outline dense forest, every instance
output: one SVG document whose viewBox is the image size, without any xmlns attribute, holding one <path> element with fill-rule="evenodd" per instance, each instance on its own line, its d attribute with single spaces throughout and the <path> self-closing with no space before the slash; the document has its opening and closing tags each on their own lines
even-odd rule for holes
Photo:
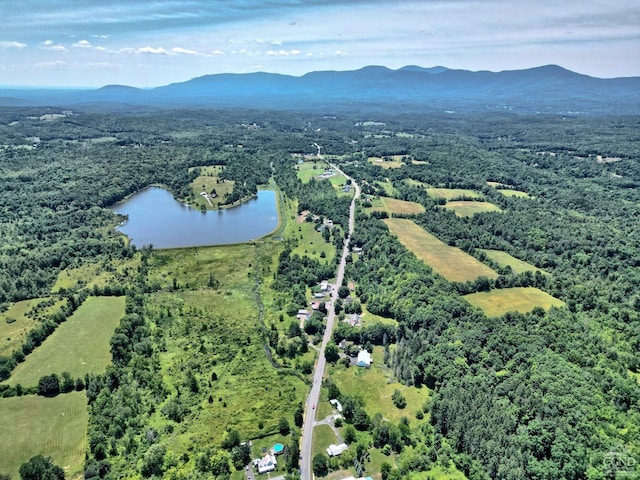
<svg viewBox="0 0 640 480">
<path fill-rule="evenodd" d="M 169 337 L 161 332 L 178 310 L 149 307 L 151 295 L 174 289 L 148 278 L 149 268 L 160 261 L 149 249 L 139 253 L 113 229 L 120 220 L 108 207 L 151 184 L 165 185 L 178 198 L 186 198 L 199 165 L 224 165 L 223 178 L 236 182 L 229 203 L 253 194 L 259 186 L 273 180 L 285 197 L 336 224 L 330 239 L 339 251 L 348 217 L 349 197 L 339 196 L 327 181 L 300 182 L 291 153 L 315 154 L 314 143 L 361 186 L 368 199 L 359 206 L 351 244 L 363 252 L 348 263 L 346 278 L 355 283 L 354 297 L 373 314 L 395 320 L 394 327 L 375 325 L 359 330 L 340 325 L 333 338 L 385 346 L 387 364 L 404 384 L 432 389 L 434 397 L 424 409 L 431 422 L 412 431 L 406 422 L 387 427 L 381 418 L 366 418 L 358 398 L 343 397 L 350 409 L 344 420 L 358 430 L 371 432 L 375 448 L 389 444 L 400 456 L 396 468 L 386 470 L 382 478 L 398 478 L 451 460 L 469 479 L 606 479 L 626 472 L 611 462 L 614 454 L 640 465 L 640 150 L 638 117 L 472 115 L 435 113 L 428 115 L 327 115 L 279 112 L 194 110 L 105 113 L 77 112 L 52 120 L 40 119 L 49 109 L 3 108 L 0 113 L 0 307 L 6 309 L 13 301 L 48 296 L 60 270 L 84 264 L 142 256 L 141 267 L 125 284 L 101 294 L 127 294 L 127 312 L 110 343 L 114 362 L 106 374 L 85 379 L 91 421 L 86 478 L 111 478 L 135 470 L 145 477 L 163 476 L 164 447 L 154 442 L 159 432 L 141 422 L 162 402 L 163 414 L 177 424 L 195 408 L 197 386 L 186 373 L 175 395 L 163 380 L 158 354 Z M 461 283 L 448 282 L 408 251 L 364 205 L 382 194 L 424 205 L 424 213 L 403 215 L 451 246 L 456 246 L 498 270 L 499 277 Z M 307 288 L 335 272 L 335 261 L 324 262 L 294 253 L 295 239 L 286 238 L 274 248 L 275 265 L 263 260 L 265 270 L 256 276 L 290 314 L 305 304 Z M 565 302 L 566 307 L 489 317 L 462 299 L 464 294 L 516 286 L 534 286 Z M 244 340 L 233 337 L 242 350 L 255 341 L 280 362 L 306 354 L 306 338 L 322 331 L 322 322 L 315 317 L 304 332 L 292 327 L 287 338 L 267 328 Z M 502 210 L 460 218 L 427 193 L 426 186 L 470 189 Z M 201 462 L 200 469 L 178 478 L 194 478 L 203 473 L 224 478 L 234 455 L 242 455 L 234 441 L 227 449 L 196 448 L 189 458 L 172 458 L 173 464 Z M 517 273 L 493 264 L 480 249 L 499 249 L 544 270 L 547 274 Z M 63 317 L 46 319 L 36 337 L 39 342 L 76 307 L 83 292 L 60 292 L 67 301 Z M 11 357 L 0 357 L 0 375 L 4 376 L 34 348 L 31 343 Z M 367 158 L 403 156 L 401 167 L 384 169 Z M 310 365 L 297 362 L 300 371 L 281 370 L 281 375 L 305 375 Z M 527 193 L 527 198 L 502 195 L 504 187 Z M 200 313 L 179 312 L 185 319 Z"/>
</svg>

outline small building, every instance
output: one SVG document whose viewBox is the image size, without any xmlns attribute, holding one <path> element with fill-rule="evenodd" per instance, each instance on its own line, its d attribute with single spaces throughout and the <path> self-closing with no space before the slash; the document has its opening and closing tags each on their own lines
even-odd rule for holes
<svg viewBox="0 0 640 480">
<path fill-rule="evenodd" d="M 331 405 L 335 406 L 337 411 L 341 413 L 342 413 L 343 409 L 343 408 L 339 400 L 335 399 L 331 399 L 330 402 Z"/>
<path fill-rule="evenodd" d="M 324 280 L 325 281 L 321 281 L 320 286 L 321 291 L 326 292 L 329 288 L 329 286 L 328 281 Z"/>
<path fill-rule="evenodd" d="M 276 455 L 268 454 L 261 459 L 254 460 L 254 465 L 258 470 L 260 474 L 271 472 L 275 470 L 277 466 L 277 460 L 275 456 Z"/>
<path fill-rule="evenodd" d="M 314 298 L 324 298 L 325 296 L 325 294 L 321 292 L 319 292 L 314 294 Z"/>
<path fill-rule="evenodd" d="M 362 349 L 358 354 L 356 365 L 360 367 L 369 368 L 372 362 L 371 357 L 371 355 L 366 349 Z"/>
<path fill-rule="evenodd" d="M 309 319 L 311 314 L 310 313 L 308 310 L 304 309 L 299 309 L 301 310 L 298 310 L 297 318 L 302 321 L 305 321 Z"/>
<path fill-rule="evenodd" d="M 326 451 L 329 457 L 339 456 L 340 455 L 345 451 L 348 449 L 348 445 L 345 443 L 343 443 L 338 445 L 332 444 L 326 449 Z"/>
</svg>

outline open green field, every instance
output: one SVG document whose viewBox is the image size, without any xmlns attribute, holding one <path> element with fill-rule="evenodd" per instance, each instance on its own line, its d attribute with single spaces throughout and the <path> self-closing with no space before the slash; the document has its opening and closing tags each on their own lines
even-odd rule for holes
<svg viewBox="0 0 640 480">
<path fill-rule="evenodd" d="M 59 309 L 64 304 L 65 300 L 55 300 L 52 305 L 48 305 L 51 299 L 43 298 L 27 300 L 14 303 L 4 312 L 0 314 L 0 356 L 10 355 L 15 350 L 22 345 L 28 333 L 36 324 L 39 318 L 43 318 Z M 43 306 L 38 307 L 39 303 Z"/>
<path fill-rule="evenodd" d="M 33 395 L 21 397 L 0 398 L 0 417 L 2 421 L 2 428 L 0 436 L 0 473 L 10 474 L 14 479 L 19 478 L 18 472 L 20 465 L 36 455 L 50 456 L 58 466 L 63 467 L 67 479 L 79 479 L 83 478 L 87 425 L 87 400 L 84 392 L 72 392 L 52 398 L 46 398 Z"/>
<path fill-rule="evenodd" d="M 125 310 L 125 297 L 88 297 L 72 316 L 58 326 L 56 330 L 21 363 L 17 365 L 7 383 L 14 385 L 35 386 L 41 377 L 53 373 L 60 374 L 65 371 L 69 372 L 73 378 L 82 377 L 88 373 L 102 373 L 111 360 L 109 341 Z"/>
<path fill-rule="evenodd" d="M 488 249 L 479 249 L 480 251 L 485 253 L 487 257 L 503 267 L 507 266 L 511 267 L 512 271 L 517 274 L 523 273 L 527 271 L 533 271 L 531 272 L 539 271 L 547 273 L 533 265 L 518 259 L 503 251 Z"/>
<path fill-rule="evenodd" d="M 444 208 L 454 211 L 457 216 L 462 217 L 469 217 L 479 213 L 496 212 L 501 212 L 502 210 L 494 204 L 488 202 L 474 201 L 466 201 L 459 200 L 455 201 L 450 201 L 445 204 Z"/>
<path fill-rule="evenodd" d="M 397 325 L 398 322 L 392 318 L 383 317 L 372 313 L 367 310 L 366 304 L 363 304 L 362 307 L 363 312 L 361 316 L 363 326 L 368 324 L 377 323 Z"/>
<path fill-rule="evenodd" d="M 415 417 L 416 411 L 420 409 L 429 397 L 429 392 L 426 387 L 418 388 L 411 386 L 407 386 L 396 381 L 391 370 L 383 363 L 384 349 L 380 346 L 375 346 L 372 357 L 373 363 L 369 369 L 354 366 L 347 368 L 341 364 L 331 367 L 330 374 L 332 379 L 343 393 L 360 396 L 364 399 L 366 412 L 372 416 L 378 413 L 390 421 L 397 423 L 403 416 L 407 417 L 413 427 L 417 421 Z M 393 393 L 398 388 L 408 403 L 404 409 L 398 409 L 394 404 L 391 398 Z"/>
<path fill-rule="evenodd" d="M 184 422 L 166 437 L 169 448 L 179 453 L 185 452 L 195 440 L 199 444 L 219 444 L 222 432 L 229 427 L 237 429 L 245 440 L 276 433 L 280 417 L 285 417 L 293 425 L 293 412 L 309 391 L 305 382 L 291 370 L 273 368 L 267 357 L 261 332 L 262 323 L 272 314 L 274 300 L 267 287 L 260 288 L 266 319 L 261 318 L 256 293 L 255 272 L 260 269 L 267 278 L 271 278 L 277 256 L 283 247 L 275 242 L 186 249 L 175 249 L 154 253 L 149 276 L 161 286 L 170 287 L 175 282 L 178 288 L 172 292 L 159 292 L 152 295 L 147 307 L 149 316 L 155 319 L 164 331 L 166 350 L 160 356 L 163 377 L 171 392 L 184 384 L 185 369 L 192 371 L 201 388 L 192 399 L 198 420 Z M 158 408 L 151 423 L 157 428 L 163 428 L 167 421 Z M 210 273 L 216 285 L 209 287 Z"/>
<path fill-rule="evenodd" d="M 323 261 L 332 261 L 335 256 L 336 248 L 332 242 L 326 242 L 321 233 L 315 230 L 317 224 L 305 221 L 300 223 L 296 222 L 290 222 L 290 226 L 285 231 L 285 238 L 289 238 L 293 237 L 297 240 L 297 245 L 292 252 L 301 256 L 305 256 Z"/>
<path fill-rule="evenodd" d="M 381 181 L 377 180 L 376 179 L 375 184 L 384 190 L 385 194 L 388 196 L 393 196 L 396 192 L 396 190 L 392 183 L 389 179 L 386 179 L 386 181 Z"/>
<path fill-rule="evenodd" d="M 372 210 L 385 211 L 390 214 L 414 214 L 423 213 L 425 210 L 424 206 L 414 202 L 406 201 L 388 197 L 380 197 L 380 207 L 373 207 Z"/>
<path fill-rule="evenodd" d="M 482 194 L 473 190 L 468 189 L 446 188 L 427 188 L 427 194 L 431 197 L 435 199 L 443 198 L 448 201 L 461 197 L 482 199 L 484 198 Z"/>
<path fill-rule="evenodd" d="M 332 444 L 338 444 L 338 440 L 335 434 L 330 426 L 325 424 L 314 426 L 313 435 L 312 458 L 319 453 L 324 453 L 326 456 L 326 449 Z"/>
<path fill-rule="evenodd" d="M 304 183 L 308 183 L 312 178 L 316 177 L 324 172 L 328 168 L 325 162 L 319 160 L 315 162 L 306 162 L 295 166 L 297 175 L 300 180 Z"/>
<path fill-rule="evenodd" d="M 498 189 L 497 191 L 503 195 L 504 196 L 508 197 L 527 198 L 531 198 L 529 194 L 525 192 L 520 191 L 511 189 Z"/>
<path fill-rule="evenodd" d="M 93 263 L 83 265 L 79 267 L 65 269 L 60 272 L 52 289 L 53 294 L 64 290 L 70 290 L 83 287 L 91 288 L 94 286 L 103 287 L 108 284 L 121 283 L 127 278 L 134 274 L 140 264 L 140 258 L 137 256 L 129 260 L 120 260 L 111 262 L 106 265 Z"/>
<path fill-rule="evenodd" d="M 456 247 L 452 247 L 441 241 L 410 220 L 394 218 L 384 220 L 392 234 L 396 235 L 401 243 L 432 268 L 436 272 L 449 281 L 462 282 L 473 280 L 481 276 L 489 278 L 495 278 L 499 275 L 491 269 L 463 251 Z"/>
<path fill-rule="evenodd" d="M 429 186 L 425 183 L 414 179 L 409 178 L 403 180 L 406 185 L 426 188 Z"/>
<path fill-rule="evenodd" d="M 200 209 L 202 208 L 207 209 L 217 208 L 224 198 L 226 194 L 232 192 L 235 181 L 223 181 L 219 179 L 219 175 L 222 170 L 222 166 L 218 165 L 200 167 L 201 175 L 194 179 L 191 184 L 191 187 L 195 200 L 188 203 L 193 207 Z M 216 197 L 209 197 L 211 204 L 201 195 L 201 191 L 210 194 L 215 190 Z"/>
<path fill-rule="evenodd" d="M 473 305 L 483 310 L 486 315 L 490 317 L 494 317 L 502 315 L 510 311 L 514 311 L 525 313 L 530 311 L 537 307 L 541 307 L 547 310 L 553 306 L 558 307 L 564 306 L 564 302 L 534 287 L 519 287 L 495 290 L 465 295 L 463 298 Z"/>
<path fill-rule="evenodd" d="M 385 161 L 380 157 L 369 157 L 368 161 L 374 165 L 380 166 L 384 169 L 391 169 L 400 168 L 404 165 L 401 160 L 403 156 L 401 155 L 394 155 L 394 156 L 389 157 L 393 159 Z"/>
</svg>

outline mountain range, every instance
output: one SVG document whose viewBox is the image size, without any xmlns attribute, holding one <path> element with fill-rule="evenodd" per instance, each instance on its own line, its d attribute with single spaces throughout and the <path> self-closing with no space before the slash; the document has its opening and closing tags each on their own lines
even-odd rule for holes
<svg viewBox="0 0 640 480">
<path fill-rule="evenodd" d="M 183 82 L 147 89 L 118 85 L 108 85 L 98 89 L 57 90 L 53 89 L 0 89 L 0 106 L 39 106 L 120 108 L 135 107 L 222 107 L 267 108 L 290 110 L 336 111 L 357 109 L 408 112 L 440 110 L 451 111 L 511 111 L 524 113 L 585 114 L 640 114 L 640 77 L 602 79 L 576 73 L 555 65 L 549 65 L 528 69 L 496 72 L 459 70 L 440 66 L 428 68 L 408 66 L 395 70 L 380 66 L 370 66 L 351 71 L 317 71 L 298 77 L 271 73 L 225 74 L 206 75 Z"/>
</svg>

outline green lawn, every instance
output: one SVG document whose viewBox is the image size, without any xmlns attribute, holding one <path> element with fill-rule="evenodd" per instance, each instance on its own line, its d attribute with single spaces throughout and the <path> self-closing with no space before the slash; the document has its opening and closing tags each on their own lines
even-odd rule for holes
<svg viewBox="0 0 640 480">
<path fill-rule="evenodd" d="M 102 373 L 111 360 L 109 341 L 125 310 L 125 297 L 89 297 L 70 318 L 58 326 L 56 330 L 20 364 L 16 367 L 7 383 L 14 385 L 19 383 L 25 386 L 36 386 L 40 377 L 53 373 L 60 374 L 66 370 L 73 377 L 82 377 L 88 373 Z"/>
<path fill-rule="evenodd" d="M 528 193 L 511 189 L 498 189 L 498 192 L 507 197 L 527 198 L 531 198 L 531 197 Z"/>
<path fill-rule="evenodd" d="M 438 199 L 439 198 L 443 198 L 448 201 L 453 199 L 458 198 L 464 197 L 471 198 L 483 199 L 483 195 L 473 190 L 467 189 L 460 189 L 438 188 L 427 188 L 427 192 L 430 197 Z"/>
<path fill-rule="evenodd" d="M 292 253 L 317 259 L 326 262 L 332 261 L 336 253 L 336 248 L 332 241 L 326 242 L 322 236 L 322 234 L 315 229 L 317 225 L 313 222 L 307 222 L 305 221 L 300 223 L 292 221 L 290 227 L 285 230 L 285 238 L 289 238 L 294 237 L 298 245 L 293 249 Z M 324 259 L 321 257 L 324 253 Z"/>
<path fill-rule="evenodd" d="M 64 469 L 67 479 L 82 479 L 83 475 L 87 425 L 87 401 L 84 392 L 74 392 L 51 398 L 35 396 L 0 398 L 0 416 L 2 423 L 0 438 L 0 473 L 8 474 L 17 479 L 20 465 L 36 455 L 50 456 L 56 464 Z"/>
<path fill-rule="evenodd" d="M 374 347 L 372 366 L 368 369 L 357 367 L 346 368 L 340 364 L 331 368 L 331 377 L 341 391 L 348 394 L 361 396 L 364 400 L 367 413 L 372 416 L 379 412 L 385 418 L 396 423 L 405 415 L 413 427 L 417 421 L 415 417 L 416 411 L 420 409 L 429 397 L 429 390 L 425 387 L 417 388 L 404 385 L 395 380 L 390 369 L 383 364 L 383 347 Z M 398 409 L 390 398 L 397 388 L 408 402 L 404 409 Z"/>
<path fill-rule="evenodd" d="M 329 425 L 323 424 L 314 427 L 313 431 L 313 435 L 312 458 L 318 453 L 322 453 L 326 455 L 326 449 L 329 445 L 338 443 L 337 437 Z"/>
<path fill-rule="evenodd" d="M 314 162 L 307 162 L 300 164 L 295 165 L 296 170 L 298 178 L 304 183 L 308 183 L 311 179 L 324 172 L 328 168 L 325 162 L 321 161 L 316 161 Z"/>
<path fill-rule="evenodd" d="M 474 306 L 481 308 L 488 317 L 496 317 L 504 314 L 510 311 L 517 311 L 523 313 L 533 310 L 536 307 L 541 307 L 547 310 L 553 306 L 558 307 L 564 306 L 564 302 L 534 287 L 520 287 L 516 288 L 511 288 L 495 290 L 470 294 L 462 297 Z"/>
</svg>

